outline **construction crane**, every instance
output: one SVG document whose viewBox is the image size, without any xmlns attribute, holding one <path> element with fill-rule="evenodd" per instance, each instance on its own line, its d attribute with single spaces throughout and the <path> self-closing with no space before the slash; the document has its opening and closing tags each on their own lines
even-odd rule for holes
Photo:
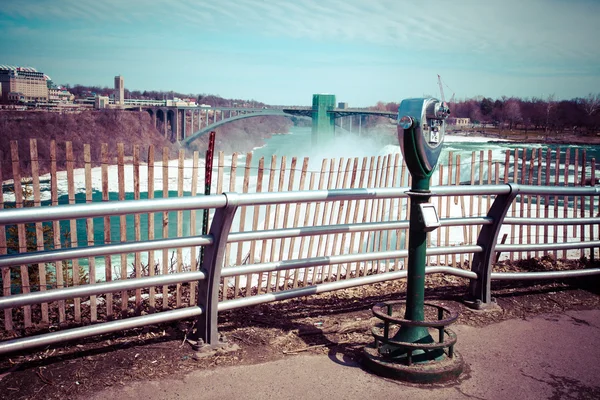
<svg viewBox="0 0 600 400">
<path fill-rule="evenodd" d="M 438 83 L 440 91 L 441 100 L 445 103 L 445 99 L 442 81 L 441 77 L 438 73 L 437 78 L 438 76 Z M 449 101 L 449 103 L 453 103 L 454 102 L 455 94 L 453 90 L 453 93 Z M 448 89 L 452 90 L 448 85 L 444 83 L 444 84 Z"/>
</svg>

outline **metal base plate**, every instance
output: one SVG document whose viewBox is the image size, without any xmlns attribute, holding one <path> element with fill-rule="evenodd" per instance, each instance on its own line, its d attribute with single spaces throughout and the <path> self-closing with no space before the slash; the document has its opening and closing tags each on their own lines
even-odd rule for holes
<svg viewBox="0 0 600 400">
<path fill-rule="evenodd" d="M 410 366 L 403 364 L 394 362 L 388 358 L 381 356 L 376 348 L 372 345 L 363 348 L 363 357 L 362 364 L 368 370 L 378 375 L 389 378 L 408 382 L 425 384 L 432 383 L 442 383 L 457 379 L 463 371 L 464 363 L 462 356 L 455 350 L 452 358 L 445 356 L 441 361 L 432 361 L 420 363 L 414 363 Z"/>
<path fill-rule="evenodd" d="M 239 346 L 234 343 L 224 342 L 220 342 L 215 345 L 193 345 L 192 348 L 196 351 L 191 358 L 198 360 L 218 355 L 234 352 L 239 350 Z"/>
</svg>

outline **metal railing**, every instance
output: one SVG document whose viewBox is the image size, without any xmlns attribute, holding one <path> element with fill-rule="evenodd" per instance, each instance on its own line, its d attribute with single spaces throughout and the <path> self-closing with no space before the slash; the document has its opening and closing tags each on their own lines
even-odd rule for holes
<svg viewBox="0 0 600 400">
<path fill-rule="evenodd" d="M 408 250 L 396 250 L 313 257 L 222 268 L 226 244 L 261 239 L 277 239 L 328 234 L 408 229 L 409 221 L 388 221 L 241 232 L 229 232 L 239 206 L 250 206 L 330 201 L 406 198 L 407 188 L 377 188 L 240 194 L 228 193 L 219 195 L 67 205 L 44 208 L 44 214 L 33 208 L 0 210 L 0 225 L 6 225 L 151 212 L 214 209 L 215 213 L 209 234 L 188 237 L 103 245 L 6 255 L 0 256 L 0 268 L 104 255 L 193 246 L 204 246 L 205 255 L 199 271 L 154 276 L 99 283 L 0 297 L 0 309 L 4 309 L 154 286 L 198 282 L 198 298 L 196 306 L 129 318 L 0 342 L 0 354 L 153 324 L 195 317 L 195 339 L 207 346 L 218 346 L 217 314 L 221 311 L 407 277 L 407 270 L 400 270 L 351 278 L 219 302 L 221 277 L 227 277 L 345 263 L 395 259 L 408 257 Z M 542 225 L 587 225 L 600 224 L 600 218 L 527 218 L 505 217 L 508 210 L 517 195 L 600 196 L 599 188 L 592 187 L 546 187 L 511 184 L 480 186 L 442 186 L 432 188 L 432 196 L 490 195 L 496 197 L 486 216 L 441 219 L 442 226 L 482 226 L 476 244 L 453 247 L 432 247 L 427 250 L 427 255 L 474 254 L 471 270 L 442 266 L 425 268 L 427 274 L 443 273 L 470 279 L 469 296 L 474 307 L 485 307 L 492 303 L 491 280 L 559 279 L 600 274 L 600 269 L 538 272 L 494 273 L 492 267 L 496 252 L 517 252 L 535 250 L 593 248 L 600 247 L 600 241 L 515 245 L 497 244 L 501 224 Z"/>
</svg>

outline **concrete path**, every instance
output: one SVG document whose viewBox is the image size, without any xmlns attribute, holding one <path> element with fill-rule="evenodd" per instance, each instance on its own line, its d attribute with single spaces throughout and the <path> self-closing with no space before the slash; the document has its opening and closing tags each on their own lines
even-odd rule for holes
<svg viewBox="0 0 600 400">
<path fill-rule="evenodd" d="M 600 399 L 600 309 L 545 316 L 524 320 L 511 320 L 481 328 L 455 326 L 459 341 L 456 348 L 463 356 L 468 367 L 457 383 L 443 385 L 419 386 L 383 379 L 364 371 L 354 361 L 341 359 L 341 355 L 335 356 L 298 355 L 277 361 L 258 365 L 221 368 L 190 373 L 182 380 L 169 380 L 138 382 L 125 388 L 105 390 L 85 399 L 141 399 L 145 400 L 162 399 L 262 399 L 330 399 L 429 399 L 508 399 L 512 400 L 539 399 Z"/>
</svg>

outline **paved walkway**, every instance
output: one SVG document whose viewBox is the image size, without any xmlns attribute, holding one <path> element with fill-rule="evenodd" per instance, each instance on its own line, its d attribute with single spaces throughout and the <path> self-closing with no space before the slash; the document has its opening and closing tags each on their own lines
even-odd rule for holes
<svg viewBox="0 0 600 400">
<path fill-rule="evenodd" d="M 312 355 L 294 356 L 277 361 L 258 365 L 229 367 L 192 372 L 182 380 L 166 380 L 135 383 L 126 388 L 105 390 L 85 400 L 104 399 L 221 399 L 262 399 L 362 399 L 490 399 L 600 399 L 600 309 L 544 316 L 523 320 L 511 320 L 481 328 L 455 326 L 459 341 L 456 348 L 463 356 L 468 368 L 458 382 L 442 386 L 418 386 L 383 379 L 364 371 L 354 362 L 341 359 L 341 355 L 328 357 Z"/>
</svg>

